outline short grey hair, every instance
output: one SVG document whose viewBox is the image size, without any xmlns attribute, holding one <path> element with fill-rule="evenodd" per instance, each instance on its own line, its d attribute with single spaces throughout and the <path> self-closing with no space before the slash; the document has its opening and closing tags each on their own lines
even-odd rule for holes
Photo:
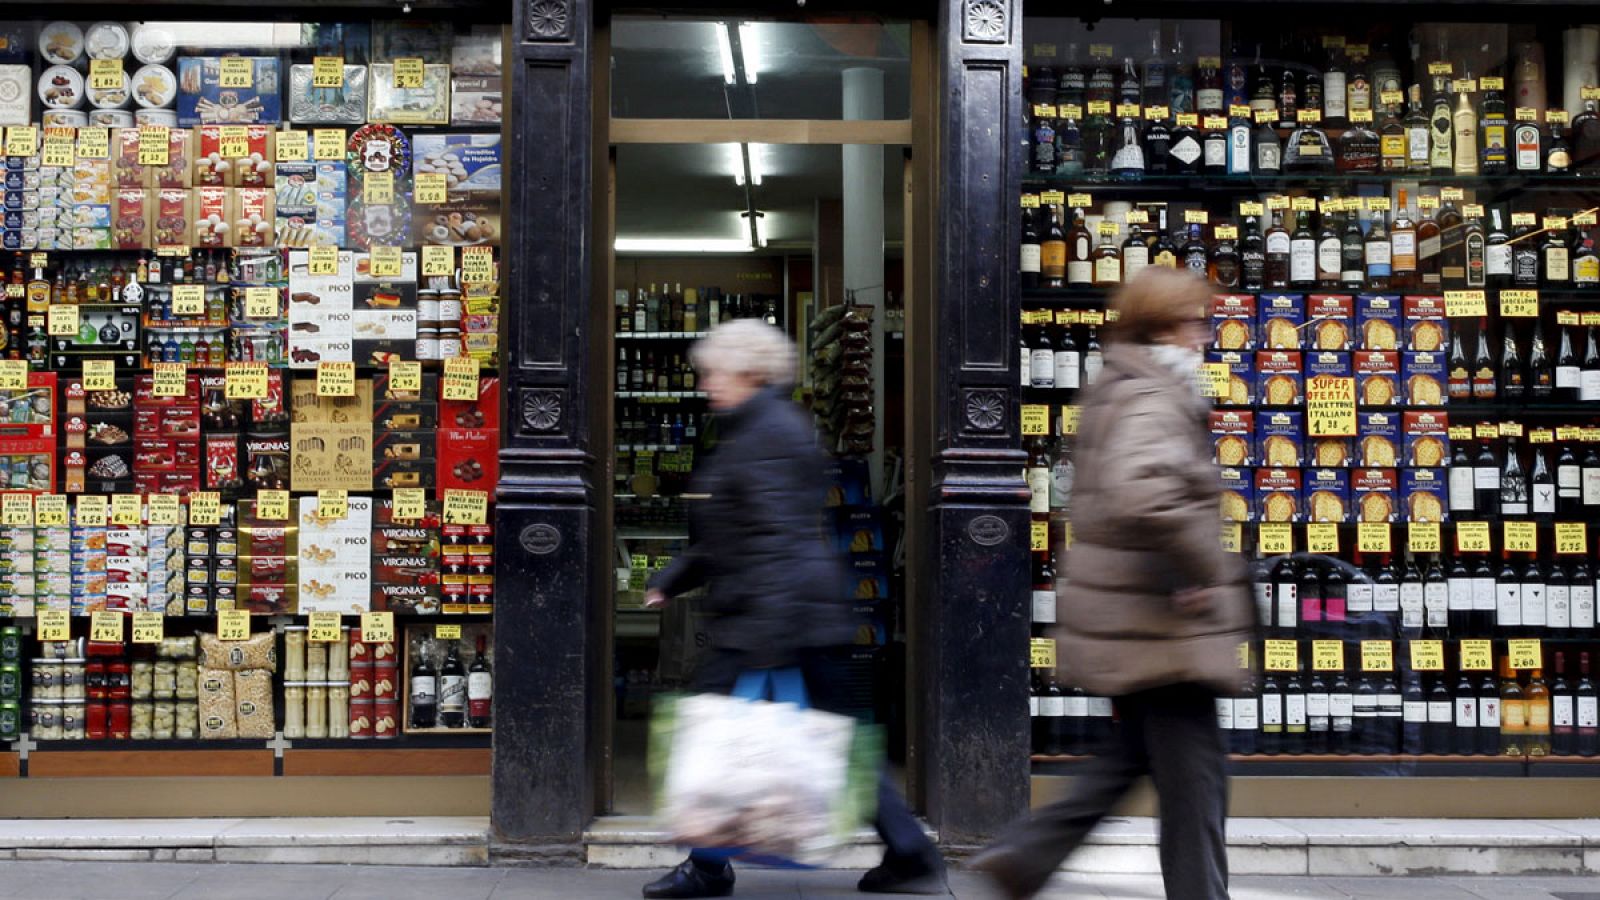
<svg viewBox="0 0 1600 900">
<path fill-rule="evenodd" d="M 796 382 L 798 361 L 796 346 L 783 331 L 758 319 L 736 319 L 717 326 L 705 337 L 690 347 L 690 360 L 696 368 L 702 370 L 712 369 L 722 372 L 751 376 L 764 385 L 790 386 Z"/>
</svg>

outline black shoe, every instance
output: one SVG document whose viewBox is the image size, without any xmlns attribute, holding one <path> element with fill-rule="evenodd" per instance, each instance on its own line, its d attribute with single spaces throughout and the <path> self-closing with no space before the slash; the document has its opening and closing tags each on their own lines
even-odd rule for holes
<svg viewBox="0 0 1600 900">
<path fill-rule="evenodd" d="M 734 871 L 731 865 L 724 863 L 720 871 L 713 873 L 703 869 L 690 860 L 686 860 L 666 875 L 643 888 L 643 897 L 648 898 L 671 898 L 675 900 L 686 900 L 692 898 L 726 897 L 732 894 L 735 881 Z"/>
<path fill-rule="evenodd" d="M 920 858 L 896 859 L 886 857 L 880 865 L 867 872 L 858 883 L 858 890 L 864 893 L 887 894 L 940 895 L 948 892 L 943 862 L 937 858 L 930 860 Z"/>
</svg>

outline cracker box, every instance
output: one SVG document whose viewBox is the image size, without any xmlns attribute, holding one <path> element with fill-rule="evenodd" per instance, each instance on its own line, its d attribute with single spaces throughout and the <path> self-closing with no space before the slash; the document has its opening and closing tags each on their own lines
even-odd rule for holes
<svg viewBox="0 0 1600 900">
<path fill-rule="evenodd" d="M 1450 451 L 1448 436 L 1448 415 L 1441 411 L 1407 411 L 1402 416 L 1402 427 L 1404 438 L 1404 465 L 1410 467 L 1429 468 L 1449 465 Z"/>
<path fill-rule="evenodd" d="M 1400 353 L 1393 351 L 1364 351 L 1352 353 L 1352 364 L 1357 383 L 1357 403 L 1363 406 L 1398 406 L 1403 398 L 1400 388 Z"/>
<path fill-rule="evenodd" d="M 1406 295 L 1403 303 L 1407 350 L 1448 354 L 1449 323 L 1445 313 L 1444 297 L 1436 295 Z"/>
<path fill-rule="evenodd" d="M 1300 489 L 1301 485 L 1301 471 L 1297 468 L 1276 468 L 1262 467 L 1255 470 L 1256 508 L 1257 520 L 1264 523 L 1293 523 L 1302 521 Z"/>
<path fill-rule="evenodd" d="M 1399 518 L 1397 469 L 1389 468 L 1358 468 L 1351 471 L 1350 488 L 1355 521 L 1369 523 L 1382 523 L 1395 521 Z"/>
<path fill-rule="evenodd" d="M 1253 470 L 1249 468 L 1224 467 L 1220 471 L 1221 485 L 1220 516 L 1223 521 L 1240 522 L 1254 521 L 1254 489 Z"/>
<path fill-rule="evenodd" d="M 1277 407 L 1302 405 L 1304 382 L 1302 356 L 1298 351 L 1263 350 L 1256 353 L 1258 387 L 1256 395 L 1259 405 Z"/>
<path fill-rule="evenodd" d="M 1404 403 L 1408 406 L 1419 407 L 1438 407 L 1447 404 L 1447 358 L 1445 352 L 1421 352 L 1407 351 L 1402 353 Z"/>
<path fill-rule="evenodd" d="M 1445 522 L 1448 505 L 1448 471 L 1442 468 L 1417 468 L 1404 470 L 1401 475 L 1404 519 L 1409 522 Z"/>
<path fill-rule="evenodd" d="M 1305 378 L 1310 379 L 1318 376 L 1351 377 L 1353 373 L 1351 355 L 1346 352 L 1320 351 L 1306 351 L 1304 355 L 1305 365 Z"/>
<path fill-rule="evenodd" d="M 1213 461 L 1219 465 L 1232 467 L 1252 465 L 1255 459 L 1254 413 L 1247 410 L 1219 409 L 1211 412 L 1209 416 L 1209 425 L 1214 447 Z"/>
<path fill-rule="evenodd" d="M 1264 293 L 1258 299 L 1258 346 L 1263 349 L 1274 350 L 1299 350 L 1302 345 L 1301 326 L 1305 325 L 1305 296 L 1300 294 Z"/>
<path fill-rule="evenodd" d="M 1357 310 L 1358 344 L 1359 349 L 1373 351 L 1391 351 L 1400 349 L 1403 324 L 1403 312 L 1400 295 L 1386 295 L 1363 294 L 1356 297 Z"/>
<path fill-rule="evenodd" d="M 1358 417 L 1358 429 L 1356 465 L 1371 467 L 1391 467 L 1399 465 L 1401 450 L 1401 415 L 1394 412 L 1359 412 Z"/>
<path fill-rule="evenodd" d="M 179 57 L 177 112 L 180 125 L 193 126 L 212 124 L 276 124 L 282 120 L 279 60 L 275 57 L 248 57 L 252 62 L 252 79 L 250 88 L 221 88 L 221 57 Z"/>
<path fill-rule="evenodd" d="M 424 65 L 423 86 L 416 88 L 400 88 L 395 86 L 393 64 L 375 63 L 370 67 L 367 118 L 370 122 L 403 125 L 446 125 L 450 118 L 450 74 L 448 65 Z"/>
<path fill-rule="evenodd" d="M 1329 351 L 1342 351 L 1351 349 L 1354 341 L 1355 329 L 1352 297 L 1344 294 L 1311 294 L 1307 301 L 1307 326 L 1304 330 L 1304 342 L 1308 350 Z"/>
<path fill-rule="evenodd" d="M 1274 467 L 1296 467 L 1302 465 L 1302 445 L 1304 430 L 1304 416 L 1300 411 L 1259 411 L 1256 416 L 1257 432 L 1257 457 L 1260 465 Z"/>
<path fill-rule="evenodd" d="M 1233 351 L 1211 351 L 1206 354 L 1206 362 L 1226 364 L 1230 370 L 1227 394 L 1216 399 L 1217 406 L 1250 406 L 1254 401 L 1255 376 L 1253 355 L 1249 352 Z"/>
<path fill-rule="evenodd" d="M 1303 490 L 1306 521 L 1317 523 L 1343 523 L 1348 521 L 1350 513 L 1349 470 L 1341 468 L 1313 468 L 1305 470 Z"/>
</svg>

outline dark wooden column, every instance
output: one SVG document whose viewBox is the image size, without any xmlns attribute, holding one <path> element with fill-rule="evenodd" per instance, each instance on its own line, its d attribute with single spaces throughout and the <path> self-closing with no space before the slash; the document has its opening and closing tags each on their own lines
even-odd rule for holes
<svg viewBox="0 0 1600 900">
<path fill-rule="evenodd" d="M 590 554 L 594 515 L 586 378 L 591 198 L 590 53 L 592 30 L 590 0 L 516 0 L 508 65 L 512 79 L 506 286 L 506 436 L 496 510 L 497 598 L 495 617 L 495 729 L 493 741 L 492 829 L 498 855 L 534 861 L 569 862 L 581 859 L 582 833 L 593 812 L 591 680 L 595 665 Z"/>
<path fill-rule="evenodd" d="M 924 781 L 928 811 L 945 844 L 957 847 L 981 842 L 1027 808 L 1029 785 L 1028 642 L 1028 496 L 1018 426 L 1018 253 L 1021 96 L 1021 0 L 942 0 L 940 7 L 936 257 L 934 322 L 937 382 L 932 537 L 926 596 L 917 670 L 926 699 Z"/>
</svg>

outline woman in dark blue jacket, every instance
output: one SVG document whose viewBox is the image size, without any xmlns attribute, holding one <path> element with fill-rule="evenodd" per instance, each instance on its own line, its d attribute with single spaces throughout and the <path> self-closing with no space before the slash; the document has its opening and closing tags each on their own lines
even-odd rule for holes
<svg viewBox="0 0 1600 900">
<path fill-rule="evenodd" d="M 696 468 L 688 493 L 690 537 L 688 549 L 652 578 L 647 587 L 646 604 L 658 608 L 670 598 L 700 587 L 706 588 L 705 608 L 713 613 L 708 651 L 696 670 L 695 690 L 727 694 L 743 670 L 797 665 L 803 673 L 813 707 L 837 711 L 842 705 L 834 651 L 853 642 L 855 630 L 841 588 L 845 581 L 842 563 L 821 534 L 821 512 L 827 487 L 824 455 L 817 449 L 811 420 L 787 398 L 796 370 L 795 347 L 780 330 L 756 320 L 738 320 L 718 327 L 691 350 L 691 359 L 718 419 L 718 446 Z M 887 847 L 884 862 L 863 877 L 858 888 L 872 893 L 943 893 L 943 865 L 937 852 L 895 789 L 881 778 L 876 826 Z M 721 855 L 696 852 L 671 872 L 643 888 L 646 898 L 727 897 L 734 887 L 734 869 Z"/>
</svg>

